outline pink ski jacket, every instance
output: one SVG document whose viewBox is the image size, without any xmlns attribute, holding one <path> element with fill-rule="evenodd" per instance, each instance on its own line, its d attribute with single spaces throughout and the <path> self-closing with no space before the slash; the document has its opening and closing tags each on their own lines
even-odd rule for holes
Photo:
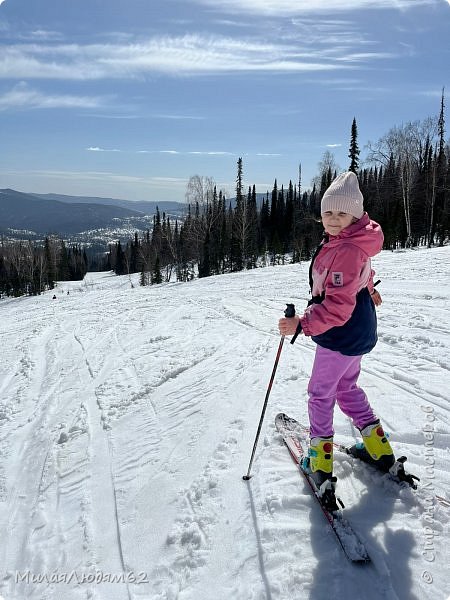
<svg viewBox="0 0 450 600">
<path fill-rule="evenodd" d="M 310 277 L 312 300 L 300 320 L 304 334 L 311 336 L 318 344 L 333 350 L 337 350 L 345 354 L 363 354 L 371 350 L 376 342 L 376 320 L 375 309 L 370 295 L 373 291 L 373 274 L 370 258 L 380 252 L 384 239 L 380 225 L 369 218 L 365 212 L 360 220 L 346 228 L 337 236 L 328 236 L 328 240 L 322 244 L 310 267 Z"/>
</svg>

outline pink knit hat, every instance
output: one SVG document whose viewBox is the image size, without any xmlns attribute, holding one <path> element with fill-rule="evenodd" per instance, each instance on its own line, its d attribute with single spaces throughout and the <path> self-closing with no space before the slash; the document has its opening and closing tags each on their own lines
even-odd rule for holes
<svg viewBox="0 0 450 600">
<path fill-rule="evenodd" d="M 341 174 L 335 179 L 324 193 L 321 203 L 321 215 L 327 211 L 340 211 L 354 216 L 355 218 L 359 219 L 364 215 L 363 202 L 363 197 L 359 187 L 358 179 L 354 172 L 349 171 Z"/>
</svg>

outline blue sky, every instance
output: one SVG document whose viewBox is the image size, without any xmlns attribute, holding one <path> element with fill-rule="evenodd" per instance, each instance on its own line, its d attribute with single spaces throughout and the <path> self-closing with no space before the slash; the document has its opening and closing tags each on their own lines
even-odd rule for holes
<svg viewBox="0 0 450 600">
<path fill-rule="evenodd" d="M 302 186 L 307 189 L 326 150 L 332 151 L 340 168 L 347 168 L 351 121 L 357 117 L 361 153 L 369 140 L 375 142 L 393 126 L 439 114 L 442 86 L 450 92 L 450 0 L 115 0 L 32 0 L 0 0 L 0 188 L 10 187 L 29 192 L 106 196 L 136 200 L 184 200 L 187 181 L 193 175 L 212 177 L 228 195 L 233 195 L 237 159 L 243 157 L 244 185 L 256 184 L 259 193 L 271 188 L 275 177 L 281 185 L 297 179 L 298 165 L 302 163 Z"/>
</svg>

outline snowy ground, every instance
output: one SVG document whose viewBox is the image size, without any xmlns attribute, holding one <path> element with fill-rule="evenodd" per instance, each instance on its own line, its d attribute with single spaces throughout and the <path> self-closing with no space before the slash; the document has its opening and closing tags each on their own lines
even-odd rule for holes
<svg viewBox="0 0 450 600">
<path fill-rule="evenodd" d="M 361 381 L 390 434 L 396 452 L 408 455 L 408 468 L 422 478 L 418 492 L 402 489 L 344 455 L 336 455 L 335 470 L 348 517 L 367 545 L 373 564 L 356 567 L 347 562 L 275 430 L 274 417 L 281 409 L 306 422 L 306 388 L 315 345 L 302 336 L 294 346 L 285 343 L 249 484 L 243 481 L 279 339 L 276 325 L 287 301 L 303 308 L 307 298 L 307 265 L 291 265 L 150 288 L 131 287 L 129 278 L 89 273 L 85 281 L 60 285 L 54 295 L 0 301 L 0 596 L 5 600 L 220 600 L 363 599 L 442 600 L 450 596 L 449 508 L 434 499 L 435 494 L 449 499 L 450 470 L 449 337 L 450 248 L 392 253 L 383 252 L 374 262 L 384 302 L 379 311 L 379 344 L 365 360 Z M 350 422 L 336 410 L 336 440 L 351 443 L 357 436 Z"/>
</svg>

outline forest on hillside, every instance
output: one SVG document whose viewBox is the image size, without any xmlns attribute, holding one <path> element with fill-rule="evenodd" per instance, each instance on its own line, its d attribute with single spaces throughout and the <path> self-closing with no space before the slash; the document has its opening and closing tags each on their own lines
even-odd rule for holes
<svg viewBox="0 0 450 600">
<path fill-rule="evenodd" d="M 324 232 L 320 220 L 320 205 L 323 194 L 340 170 L 331 152 L 327 151 L 318 166 L 318 173 L 308 190 L 302 191 L 301 174 L 285 186 L 275 179 L 272 190 L 257 195 L 255 185 L 244 186 L 244 165 L 241 157 L 237 162 L 235 197 L 228 199 L 209 176 L 193 175 L 188 182 L 185 195 L 186 209 L 184 218 L 173 222 L 157 209 L 153 219 L 153 227 L 142 235 L 137 234 L 124 245 L 119 242 L 109 246 L 109 251 L 97 257 L 89 266 L 93 270 L 112 270 L 118 275 L 140 273 L 141 285 L 155 284 L 175 279 L 182 281 L 271 264 L 309 260 Z M 365 211 L 384 228 L 384 249 L 442 245 L 448 242 L 450 231 L 450 144 L 445 139 L 444 97 L 442 93 L 439 116 L 395 126 L 375 143 L 368 143 L 364 166 L 360 166 L 360 153 L 356 118 L 351 126 L 347 169 L 357 174 L 364 199 Z M 46 238 L 45 244 L 40 246 L 34 242 L 2 242 L 0 246 L 0 295 L 38 294 L 53 287 L 56 280 L 81 279 L 89 268 L 86 250 L 77 246 L 67 249 L 62 239 Z"/>
<path fill-rule="evenodd" d="M 88 269 L 88 260 L 85 249 L 75 245 L 67 248 L 65 242 L 57 237 L 45 237 L 44 245 L 39 245 L 32 241 L 18 241 L 7 243 L 3 241 L 0 246 L 0 297 L 7 296 L 37 295 L 46 290 L 53 289 L 56 281 L 82 280 Z"/>
<path fill-rule="evenodd" d="M 112 269 L 118 274 L 141 272 L 141 285 L 171 280 L 175 271 L 177 280 L 184 281 L 194 278 L 253 268 L 267 263 L 274 264 L 289 260 L 296 262 L 309 259 L 323 234 L 320 218 L 320 203 L 324 192 L 338 173 L 332 153 L 326 151 L 311 190 L 302 191 L 301 177 L 294 183 L 290 181 L 286 188 L 275 180 L 272 190 L 259 202 L 254 184 L 244 191 L 244 168 L 242 158 L 237 161 L 236 187 L 233 202 L 227 200 L 212 178 L 198 175 L 191 177 L 186 190 L 187 211 L 184 221 L 172 223 L 166 214 L 155 213 L 152 231 L 140 238 L 136 235 L 124 247 L 119 243 L 110 247 L 105 268 Z M 354 118 L 351 128 L 348 169 L 357 174 L 364 199 L 364 206 L 370 217 L 381 224 L 385 235 L 384 248 L 391 249 L 420 246 L 444 245 L 449 240 L 450 160 L 450 145 L 445 139 L 444 100 L 443 94 L 439 117 L 409 123 L 392 129 L 375 144 L 369 144 L 366 162 L 371 165 L 360 169 L 357 122 Z"/>
</svg>

